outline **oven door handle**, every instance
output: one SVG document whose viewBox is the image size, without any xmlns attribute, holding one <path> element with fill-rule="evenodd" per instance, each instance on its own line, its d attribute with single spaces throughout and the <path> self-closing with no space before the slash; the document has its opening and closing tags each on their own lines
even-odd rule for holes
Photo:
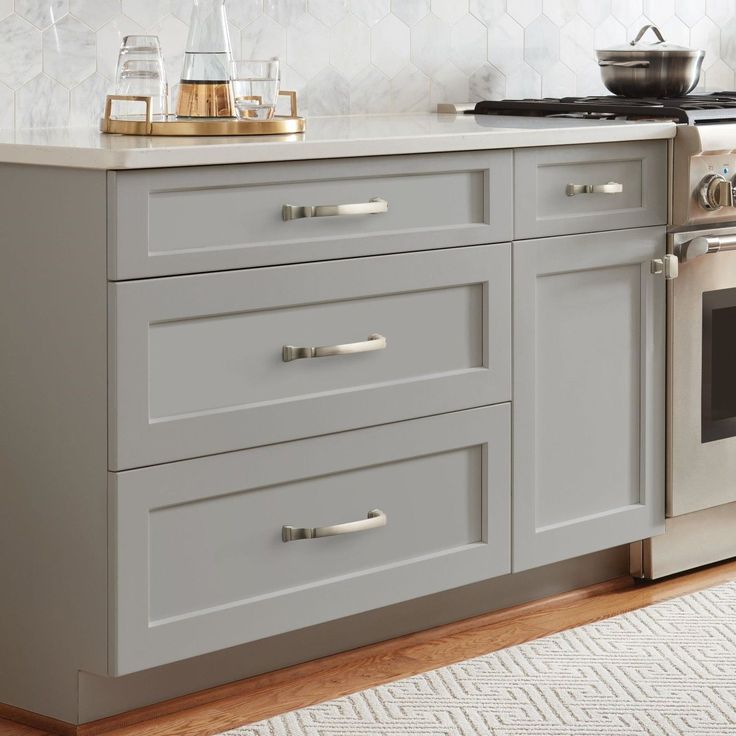
<svg viewBox="0 0 736 736">
<path fill-rule="evenodd" d="M 724 236 L 700 236 L 681 244 L 675 245 L 674 252 L 680 262 L 686 262 L 707 254 L 725 251 L 736 250 L 736 234 Z"/>
</svg>

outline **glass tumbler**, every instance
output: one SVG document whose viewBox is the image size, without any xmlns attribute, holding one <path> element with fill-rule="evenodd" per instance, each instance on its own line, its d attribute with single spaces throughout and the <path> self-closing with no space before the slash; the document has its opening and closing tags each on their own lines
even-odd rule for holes
<svg viewBox="0 0 736 736">
<path fill-rule="evenodd" d="M 240 119 L 255 121 L 272 119 L 275 113 L 280 84 L 279 71 L 279 60 L 244 60 L 234 61 L 231 66 L 231 78 L 233 90 L 236 116 Z"/>
<path fill-rule="evenodd" d="M 168 115 L 168 82 L 158 37 L 154 36 L 131 35 L 124 38 L 121 47 L 117 64 L 115 93 L 121 95 L 150 96 L 154 119 L 159 119 Z M 120 102 L 117 107 L 119 116 L 141 115 L 141 103 L 130 102 Z"/>
</svg>

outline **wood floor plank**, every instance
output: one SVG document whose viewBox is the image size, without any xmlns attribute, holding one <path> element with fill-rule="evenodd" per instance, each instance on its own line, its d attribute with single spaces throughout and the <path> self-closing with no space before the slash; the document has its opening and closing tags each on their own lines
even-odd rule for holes
<svg viewBox="0 0 736 736">
<path fill-rule="evenodd" d="M 478 656 L 577 626 L 597 621 L 648 605 L 736 579 L 736 562 L 730 562 L 660 582 L 635 584 L 627 577 L 579 590 L 376 644 L 235 683 L 218 700 L 200 704 L 181 712 L 155 717 L 148 721 L 119 726 L 111 730 L 90 730 L 85 736 L 105 733 L 109 736 L 208 736 L 295 709 L 302 708 Z"/>
<path fill-rule="evenodd" d="M 736 560 L 653 583 L 635 583 L 628 577 L 488 614 L 287 668 L 81 726 L 76 733 L 81 736 L 208 736 L 285 712 L 312 705 L 532 640 L 736 579 Z M 0 736 L 47 736 L 43 731 L 0 731 Z"/>
</svg>

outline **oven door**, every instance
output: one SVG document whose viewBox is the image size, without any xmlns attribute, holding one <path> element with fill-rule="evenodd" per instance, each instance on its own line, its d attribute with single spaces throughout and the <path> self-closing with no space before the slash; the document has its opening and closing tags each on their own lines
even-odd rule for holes
<svg viewBox="0 0 736 736">
<path fill-rule="evenodd" d="M 668 310 L 669 327 L 668 452 L 667 516 L 676 516 L 736 501 L 736 251 L 694 255 L 680 264 L 679 277 L 672 281 Z M 675 234 L 671 236 L 671 246 L 675 253 L 696 236 L 722 236 L 736 233 L 736 228 L 722 228 L 718 230 Z"/>
</svg>

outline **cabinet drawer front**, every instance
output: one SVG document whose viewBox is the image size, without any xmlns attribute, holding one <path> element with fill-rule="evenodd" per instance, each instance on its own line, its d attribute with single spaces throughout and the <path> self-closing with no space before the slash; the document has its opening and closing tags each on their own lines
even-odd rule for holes
<svg viewBox="0 0 736 736">
<path fill-rule="evenodd" d="M 663 224 L 667 223 L 667 143 L 660 141 L 649 141 L 577 146 L 525 149 L 515 152 L 515 239 L 589 232 Z M 591 192 L 579 191 L 585 186 L 596 188 Z M 621 186 L 606 187 L 610 183 Z M 569 185 L 578 188 L 568 190 Z"/>
<path fill-rule="evenodd" d="M 420 253 L 114 284 L 110 285 L 113 341 L 111 376 L 111 470 L 127 469 L 506 401 L 510 400 L 510 244 Z M 376 333 L 386 338 L 386 348 L 355 354 L 283 361 L 283 347 L 338 346 L 374 347 L 366 338 Z"/>
<path fill-rule="evenodd" d="M 510 566 L 510 405 L 495 406 L 116 474 L 110 474 L 111 574 L 111 674 L 121 675 L 508 573 Z M 281 526 L 316 527 L 360 520 L 375 508 L 386 516 L 386 525 L 358 532 L 284 543 Z"/>
<path fill-rule="evenodd" d="M 114 280 L 263 266 L 505 241 L 511 239 L 511 151 L 499 151 L 388 157 L 329 161 L 280 163 L 111 173 L 110 198 L 112 217 L 110 237 L 110 278 Z M 387 201 L 388 211 L 376 214 L 345 214 L 334 216 L 315 216 L 284 220 L 283 205 L 296 207 L 367 203 L 377 198 Z"/>
</svg>

